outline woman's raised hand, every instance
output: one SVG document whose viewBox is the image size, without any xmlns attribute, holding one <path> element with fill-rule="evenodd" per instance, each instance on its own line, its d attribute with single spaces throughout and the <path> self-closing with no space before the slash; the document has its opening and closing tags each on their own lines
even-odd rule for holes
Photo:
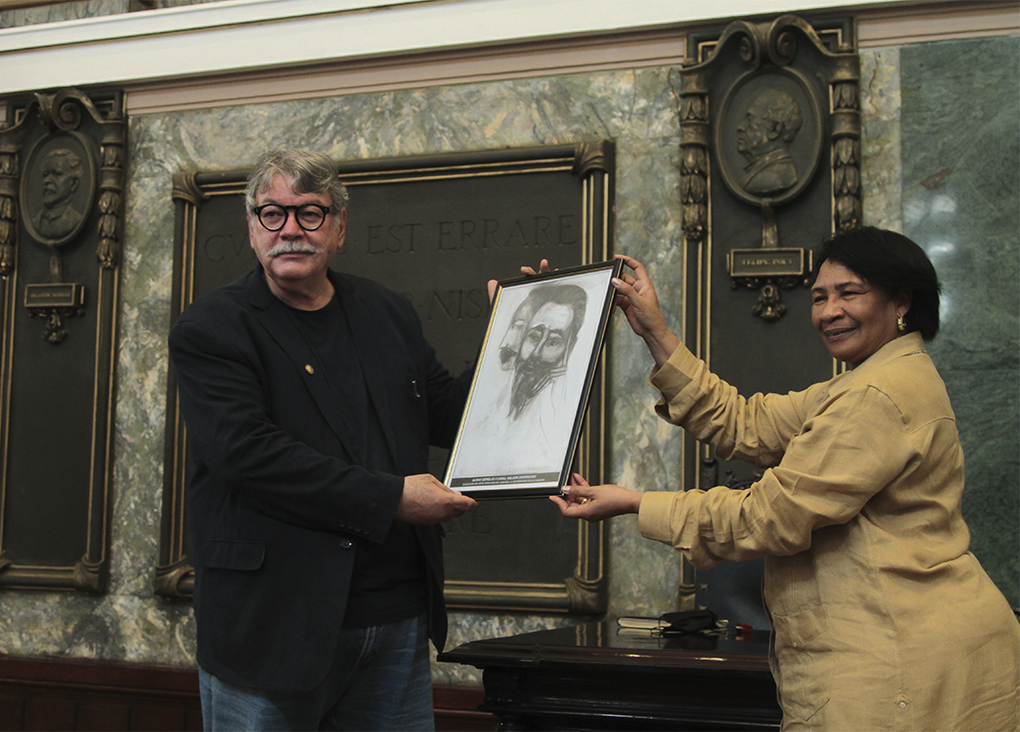
<svg viewBox="0 0 1020 732">
<path fill-rule="evenodd" d="M 633 331 L 644 339 L 658 367 L 662 366 L 680 343 L 678 338 L 670 332 L 657 299 L 656 291 L 643 265 L 637 260 L 625 255 L 617 254 L 616 258 L 621 259 L 627 267 L 633 271 L 633 275 L 624 273 L 612 282 L 617 292 L 616 304 L 624 313 Z"/>
</svg>

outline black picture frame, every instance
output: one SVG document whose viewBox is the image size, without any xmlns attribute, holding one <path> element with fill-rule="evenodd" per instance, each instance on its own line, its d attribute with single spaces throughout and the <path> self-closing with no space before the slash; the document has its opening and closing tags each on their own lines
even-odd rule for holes
<svg viewBox="0 0 1020 732">
<path fill-rule="evenodd" d="M 453 489 L 479 499 L 546 496 L 558 493 L 568 479 L 614 300 L 613 278 L 619 277 L 622 265 L 617 259 L 499 282 L 457 438 L 449 458 L 444 483 Z"/>
</svg>

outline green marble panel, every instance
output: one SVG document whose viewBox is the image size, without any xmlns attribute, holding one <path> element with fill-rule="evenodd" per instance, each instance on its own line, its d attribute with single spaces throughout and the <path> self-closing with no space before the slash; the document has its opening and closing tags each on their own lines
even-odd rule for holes
<svg viewBox="0 0 1020 732">
<path fill-rule="evenodd" d="M 901 49 L 903 194 L 904 232 L 920 244 L 932 258 L 943 284 L 942 331 L 929 349 L 946 382 L 955 409 L 967 463 L 967 484 L 963 509 L 972 532 L 972 549 L 1015 608 L 1018 603 L 1020 527 L 1018 459 L 1020 356 L 1020 89 L 1020 39 L 1015 36 L 906 46 Z"/>
<path fill-rule="evenodd" d="M 0 11 L 0 28 L 16 27 L 93 17 L 112 15 L 128 12 L 130 0 L 76 0 L 69 2 L 56 2 L 41 6 Z"/>
</svg>

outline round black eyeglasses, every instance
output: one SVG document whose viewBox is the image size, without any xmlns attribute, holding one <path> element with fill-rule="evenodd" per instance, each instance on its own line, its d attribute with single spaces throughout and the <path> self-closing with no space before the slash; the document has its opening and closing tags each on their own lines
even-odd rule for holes
<svg viewBox="0 0 1020 732">
<path fill-rule="evenodd" d="M 298 206 L 285 206 L 277 204 L 265 204 L 252 209 L 262 226 L 269 231 L 278 231 L 285 226 L 291 211 L 295 212 L 295 220 L 304 231 L 314 231 L 321 227 L 331 209 L 329 207 L 313 203 L 309 203 Z"/>
</svg>

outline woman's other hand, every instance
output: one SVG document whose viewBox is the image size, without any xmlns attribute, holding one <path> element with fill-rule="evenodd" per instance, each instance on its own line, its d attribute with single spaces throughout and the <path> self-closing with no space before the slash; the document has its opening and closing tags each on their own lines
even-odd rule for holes
<svg viewBox="0 0 1020 732">
<path fill-rule="evenodd" d="M 575 472 L 571 478 L 570 485 L 565 487 L 560 496 L 550 496 L 551 500 L 559 507 L 563 515 L 569 518 L 583 519 L 590 522 L 597 522 L 613 516 L 638 512 L 643 493 L 612 485 L 590 486 L 586 480 Z"/>
<path fill-rule="evenodd" d="M 492 279 L 487 282 L 488 295 L 490 304 L 493 302 L 496 290 L 498 286 L 498 280 Z M 549 263 L 547 259 L 541 259 L 538 273 L 546 273 L 550 271 Z M 520 269 L 522 275 L 533 275 L 537 274 L 533 267 L 523 265 Z"/>
<path fill-rule="evenodd" d="M 549 263 L 547 259 L 542 259 L 540 263 L 539 269 L 537 273 L 531 266 L 522 266 L 520 269 L 522 275 L 533 275 L 541 273 L 542 274 L 547 273 L 551 271 Z"/>
<path fill-rule="evenodd" d="M 621 273 L 620 278 L 611 281 L 617 292 L 616 304 L 624 313 L 633 331 L 644 340 L 658 367 L 662 367 L 681 342 L 668 328 L 657 298 L 655 289 L 643 265 L 637 260 L 625 255 L 617 254 L 616 258 L 621 259 L 634 274 Z"/>
</svg>

